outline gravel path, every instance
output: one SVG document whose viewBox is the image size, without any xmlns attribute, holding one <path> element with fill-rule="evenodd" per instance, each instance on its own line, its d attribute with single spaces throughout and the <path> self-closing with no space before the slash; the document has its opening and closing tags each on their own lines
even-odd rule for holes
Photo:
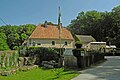
<svg viewBox="0 0 120 80">
<path fill-rule="evenodd" d="M 120 56 L 106 56 L 108 57 L 104 57 L 108 60 L 103 63 L 97 66 L 95 66 L 91 68 L 81 71 L 80 70 L 81 74 L 71 80 L 120 80 Z"/>
</svg>

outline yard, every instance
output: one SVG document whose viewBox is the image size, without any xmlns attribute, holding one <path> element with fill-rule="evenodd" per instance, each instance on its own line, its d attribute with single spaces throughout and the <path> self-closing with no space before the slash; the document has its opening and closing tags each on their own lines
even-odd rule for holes
<svg viewBox="0 0 120 80">
<path fill-rule="evenodd" d="M 55 69 L 47 69 L 37 68 L 29 71 L 23 72 L 25 71 L 20 71 L 15 74 L 14 74 L 7 76 L 0 76 L 0 80 L 69 80 L 74 77 L 78 75 L 79 73 L 80 72 L 69 69 L 65 69 L 65 71 L 63 68 Z"/>
</svg>

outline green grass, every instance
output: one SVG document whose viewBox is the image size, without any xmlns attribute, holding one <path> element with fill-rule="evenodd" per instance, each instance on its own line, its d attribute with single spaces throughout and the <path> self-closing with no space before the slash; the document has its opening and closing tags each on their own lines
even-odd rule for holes
<svg viewBox="0 0 120 80">
<path fill-rule="evenodd" d="M 62 69 L 64 68 L 56 69 L 50 69 L 46 70 L 41 68 L 37 68 L 29 71 L 25 71 L 27 72 L 20 71 L 15 74 L 14 74 L 7 76 L 0 76 L 0 80 L 68 80 L 72 79 L 72 78 L 77 76 L 79 73 L 78 71 L 74 71 L 69 69 L 67 70 Z"/>
</svg>

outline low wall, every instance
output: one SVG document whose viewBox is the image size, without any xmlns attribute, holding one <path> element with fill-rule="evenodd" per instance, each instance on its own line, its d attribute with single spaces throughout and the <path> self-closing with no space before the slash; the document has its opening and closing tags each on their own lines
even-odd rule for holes
<svg viewBox="0 0 120 80">
<path fill-rule="evenodd" d="M 77 59 L 77 65 L 79 68 L 83 68 L 91 66 L 91 65 L 96 63 L 97 62 L 102 61 L 100 60 L 104 60 L 104 57 L 105 53 L 95 52 L 87 52 L 83 50 L 79 49 L 75 49 L 73 50 L 73 54 Z"/>
<path fill-rule="evenodd" d="M 72 67 L 77 67 L 77 58 L 72 55 L 65 55 L 64 58 L 64 62 L 65 66 Z"/>
<path fill-rule="evenodd" d="M 67 49 L 66 49 L 64 53 L 64 65 L 68 67 L 77 67 L 77 58 L 73 55 L 72 50 L 71 48 Z"/>
</svg>

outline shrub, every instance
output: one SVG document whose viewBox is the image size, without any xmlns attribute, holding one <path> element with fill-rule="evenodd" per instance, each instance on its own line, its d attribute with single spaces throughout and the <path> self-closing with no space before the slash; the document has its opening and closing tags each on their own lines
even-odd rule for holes
<svg viewBox="0 0 120 80">
<path fill-rule="evenodd" d="M 46 61 L 55 60 L 57 63 L 60 56 L 59 57 L 59 53 L 60 49 L 56 48 L 52 48 L 38 47 L 31 47 L 27 49 L 26 54 L 27 57 L 32 57 L 33 59 L 36 58 L 36 62 L 35 63 L 39 65 L 43 62 L 41 61 Z M 62 49 L 62 53 L 63 51 L 65 49 Z"/>
<path fill-rule="evenodd" d="M 76 48 L 81 48 L 82 46 L 82 42 L 78 41 L 76 41 L 75 44 Z"/>
<path fill-rule="evenodd" d="M 81 51 L 83 51 L 85 50 L 81 48 L 79 49 L 73 49 L 72 52 L 73 50 L 73 55 L 76 57 L 80 57 L 81 55 Z"/>
</svg>

